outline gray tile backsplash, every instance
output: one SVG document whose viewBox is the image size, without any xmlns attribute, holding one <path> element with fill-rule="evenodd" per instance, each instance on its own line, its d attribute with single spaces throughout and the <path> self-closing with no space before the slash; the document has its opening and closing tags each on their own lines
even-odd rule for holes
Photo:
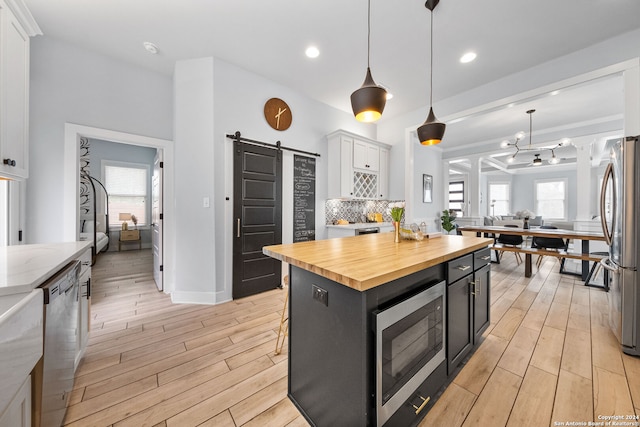
<svg viewBox="0 0 640 427">
<path fill-rule="evenodd" d="M 325 205 L 326 224 L 334 224 L 336 220 L 343 219 L 352 222 L 367 222 L 367 214 L 378 213 L 382 214 L 384 223 L 392 221 L 388 204 L 402 200 L 352 200 L 328 199 Z"/>
</svg>

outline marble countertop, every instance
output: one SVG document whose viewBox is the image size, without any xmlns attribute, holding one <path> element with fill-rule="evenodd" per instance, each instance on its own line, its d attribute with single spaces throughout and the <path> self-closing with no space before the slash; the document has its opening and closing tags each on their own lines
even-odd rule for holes
<svg viewBox="0 0 640 427">
<path fill-rule="evenodd" d="M 269 246 L 263 248 L 264 254 L 312 272 L 359 291 L 364 291 L 418 271 L 437 265 L 465 254 L 486 247 L 493 242 L 493 239 L 465 236 L 444 235 L 440 237 L 420 241 L 410 240 L 403 240 L 399 243 L 394 243 L 394 233 L 378 233 L 356 236 Z"/>
<path fill-rule="evenodd" d="M 5 247 L 0 247 L 0 296 L 10 295 L 29 292 L 41 285 L 51 276 L 91 247 L 92 241 L 82 241 L 80 242 L 71 242 L 44 244 L 18 245 Z"/>
</svg>

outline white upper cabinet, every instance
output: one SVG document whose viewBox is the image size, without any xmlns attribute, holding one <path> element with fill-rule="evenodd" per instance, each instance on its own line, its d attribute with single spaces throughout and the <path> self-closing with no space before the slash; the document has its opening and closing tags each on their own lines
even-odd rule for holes
<svg viewBox="0 0 640 427">
<path fill-rule="evenodd" d="M 380 149 L 378 145 L 371 144 L 360 140 L 354 140 L 353 167 L 359 169 L 375 172 L 379 172 L 380 154 Z"/>
<path fill-rule="evenodd" d="M 328 163 L 329 167 L 328 186 L 328 198 L 371 199 L 384 199 L 388 198 L 389 169 L 388 165 L 391 146 L 340 130 L 328 135 Z"/>
<path fill-rule="evenodd" d="M 40 30 L 21 0 L 0 0 L 0 175 L 15 178 L 28 178 L 29 146 L 28 137 L 29 119 L 29 37 L 37 34 L 41 34 Z"/>
</svg>

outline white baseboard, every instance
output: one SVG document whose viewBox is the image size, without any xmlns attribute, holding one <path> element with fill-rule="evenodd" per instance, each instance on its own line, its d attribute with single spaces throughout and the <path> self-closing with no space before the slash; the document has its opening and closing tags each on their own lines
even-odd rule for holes
<svg viewBox="0 0 640 427">
<path fill-rule="evenodd" d="M 175 291 L 171 293 L 171 299 L 173 303 L 184 304 L 192 304 L 211 305 L 215 305 L 230 301 L 230 299 L 226 300 L 220 300 L 222 293 L 210 292 L 199 292 L 179 291 Z"/>
</svg>

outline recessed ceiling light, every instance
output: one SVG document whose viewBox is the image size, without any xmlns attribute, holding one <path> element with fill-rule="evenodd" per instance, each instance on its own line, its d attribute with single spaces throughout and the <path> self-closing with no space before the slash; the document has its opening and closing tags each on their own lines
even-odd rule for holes
<svg viewBox="0 0 640 427">
<path fill-rule="evenodd" d="M 554 90 L 556 91 L 553 91 L 549 94 L 552 96 L 554 96 L 558 94 L 559 92 L 559 90 Z"/>
<path fill-rule="evenodd" d="M 316 58 L 318 57 L 320 53 L 318 48 L 314 46 L 311 46 L 307 48 L 305 52 L 306 56 L 310 58 Z"/>
<path fill-rule="evenodd" d="M 467 52 L 460 58 L 460 62 L 463 63 L 468 63 L 476 59 L 477 56 L 476 53 L 472 52 Z"/>
<path fill-rule="evenodd" d="M 143 45 L 145 49 L 149 52 L 153 54 L 157 54 L 159 50 L 157 46 L 153 43 L 149 42 L 144 42 Z"/>
</svg>

